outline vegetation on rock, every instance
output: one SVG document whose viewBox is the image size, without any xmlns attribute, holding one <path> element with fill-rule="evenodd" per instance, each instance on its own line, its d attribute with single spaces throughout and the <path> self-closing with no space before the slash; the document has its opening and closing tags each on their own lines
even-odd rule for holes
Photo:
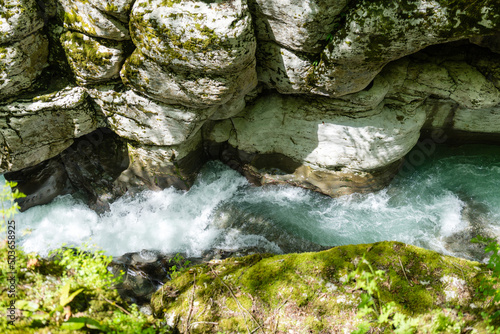
<svg viewBox="0 0 500 334">
<path fill-rule="evenodd" d="M 309 332 L 320 333 L 350 332 L 365 333 L 368 329 L 372 332 L 423 333 L 460 332 L 473 329 L 478 333 L 490 333 L 494 329 L 489 320 L 484 320 L 481 313 L 490 314 L 496 307 L 478 292 L 482 280 L 490 274 L 483 264 L 441 255 L 437 253 L 397 242 L 380 242 L 374 244 L 341 246 L 322 252 L 273 256 L 269 255 L 253 255 L 242 258 L 234 258 L 193 267 L 162 287 L 152 298 L 152 306 L 156 316 L 166 319 L 169 324 L 184 332 L 204 333 L 209 332 Z"/>
</svg>

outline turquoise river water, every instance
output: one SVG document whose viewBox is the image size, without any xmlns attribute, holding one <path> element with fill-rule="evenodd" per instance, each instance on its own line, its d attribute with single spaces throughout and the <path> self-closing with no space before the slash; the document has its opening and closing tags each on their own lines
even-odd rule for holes
<svg viewBox="0 0 500 334">
<path fill-rule="evenodd" d="M 253 247 L 277 253 L 319 249 L 317 245 L 326 246 L 365 243 L 387 240 L 395 240 L 435 250 L 445 254 L 475 258 L 465 246 L 472 235 L 479 233 L 496 237 L 500 236 L 500 146 L 467 146 L 453 148 L 441 147 L 431 156 L 397 176 L 388 188 L 372 194 L 346 196 L 334 199 L 303 189 L 282 186 L 254 187 L 236 172 L 218 162 L 210 162 L 202 170 L 194 186 L 186 192 L 169 189 L 159 192 L 146 191 L 135 197 L 124 197 L 112 204 L 109 212 L 99 216 L 78 199 L 68 195 L 59 197 L 49 204 L 32 208 L 16 217 L 17 226 L 24 234 L 18 241 L 24 250 L 46 254 L 48 250 L 64 245 L 95 244 L 113 256 L 145 249 L 168 253 L 184 252 L 191 256 L 198 256 L 208 249 L 219 248 L 230 250 Z"/>
</svg>

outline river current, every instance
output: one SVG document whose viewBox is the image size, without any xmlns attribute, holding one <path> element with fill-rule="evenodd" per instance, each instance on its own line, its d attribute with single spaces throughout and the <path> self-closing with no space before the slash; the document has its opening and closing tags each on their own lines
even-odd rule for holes
<svg viewBox="0 0 500 334">
<path fill-rule="evenodd" d="M 215 248 L 230 250 L 254 247 L 258 249 L 276 253 L 316 250 L 326 247 L 350 244 L 369 243 L 386 240 L 395 240 L 431 249 L 445 254 L 477 259 L 476 255 L 465 247 L 473 235 L 480 234 L 496 237 L 500 236 L 500 146 L 470 146 L 452 148 L 443 146 L 416 166 L 403 171 L 386 189 L 370 194 L 357 194 L 333 199 L 311 191 L 287 186 L 253 187 L 242 176 L 219 162 L 210 162 L 205 165 L 191 190 L 187 192 L 169 189 L 158 192 L 145 191 L 134 197 L 123 197 L 111 205 L 111 210 L 100 216 L 90 209 L 76 196 L 67 195 L 56 198 L 52 203 L 32 208 L 16 216 L 17 228 L 23 233 L 18 242 L 25 251 L 33 251 L 45 255 L 49 250 L 63 245 L 76 246 L 84 244 L 95 244 L 112 256 L 145 249 L 171 253 L 181 252 L 191 256 L 199 256 L 205 251 Z"/>
</svg>

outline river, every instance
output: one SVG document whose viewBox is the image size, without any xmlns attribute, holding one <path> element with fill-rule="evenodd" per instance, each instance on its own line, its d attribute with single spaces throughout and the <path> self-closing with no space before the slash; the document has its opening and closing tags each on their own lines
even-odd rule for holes
<svg viewBox="0 0 500 334">
<path fill-rule="evenodd" d="M 88 208 L 78 196 L 67 195 L 56 198 L 52 203 L 32 208 L 16 216 L 17 226 L 23 233 L 18 242 L 25 251 L 46 255 L 49 250 L 64 245 L 75 246 L 85 244 L 93 244 L 114 256 L 146 249 L 169 253 L 183 252 L 190 256 L 199 256 L 205 251 L 215 248 L 230 250 L 254 247 L 258 249 L 276 253 L 316 250 L 320 248 L 348 244 L 369 243 L 386 240 L 395 240 L 431 249 L 445 254 L 474 259 L 478 257 L 477 250 L 468 248 L 470 238 L 477 234 L 500 237 L 500 146 L 471 145 L 452 148 L 443 146 L 416 167 L 402 173 L 384 190 L 370 194 L 357 194 L 333 199 L 311 191 L 287 186 L 253 187 L 243 177 L 219 162 L 210 162 L 205 165 L 192 189 L 187 192 L 169 189 L 158 192 L 145 191 L 134 197 L 123 197 L 111 205 L 111 210 L 100 216 Z"/>
</svg>

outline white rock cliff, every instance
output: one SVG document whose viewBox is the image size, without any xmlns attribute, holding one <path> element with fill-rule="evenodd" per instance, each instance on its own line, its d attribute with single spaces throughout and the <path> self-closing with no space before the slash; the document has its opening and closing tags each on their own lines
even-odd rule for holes
<svg viewBox="0 0 500 334">
<path fill-rule="evenodd" d="M 64 190 L 68 178 L 75 188 L 83 187 L 99 204 L 133 189 L 175 187 L 188 190 L 199 168 L 208 159 L 219 159 L 243 173 L 255 184 L 287 183 L 335 196 L 360 191 L 374 191 L 387 185 L 419 138 L 438 130 L 451 140 L 500 142 L 500 4 L 496 1 L 405 0 L 389 4 L 383 0 L 353 1 L 295 0 L 291 1 L 259 0 L 182 1 L 178 0 L 51 0 L 39 5 L 35 0 L 16 1 L 4 0 L 0 6 L 0 172 L 27 179 L 44 169 L 43 187 L 52 187 L 51 198 Z M 113 157 L 108 159 L 96 151 L 87 163 L 76 159 L 78 143 L 88 142 L 93 130 L 104 138 L 92 147 Z M 34 196 L 29 206 L 45 201 Z M 58 166 L 50 179 L 50 166 Z M 101 176 L 106 183 L 95 183 Z M 75 173 L 81 166 L 85 173 Z"/>
</svg>

